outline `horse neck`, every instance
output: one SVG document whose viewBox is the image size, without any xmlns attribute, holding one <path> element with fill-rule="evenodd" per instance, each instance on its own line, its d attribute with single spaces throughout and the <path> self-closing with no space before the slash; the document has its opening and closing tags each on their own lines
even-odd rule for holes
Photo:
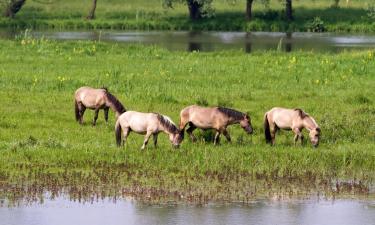
<svg viewBox="0 0 375 225">
<path fill-rule="evenodd" d="M 314 119 L 309 116 L 305 117 L 303 120 L 303 124 L 306 129 L 310 131 L 318 127 L 318 126 L 315 121 Z"/>
<path fill-rule="evenodd" d="M 228 122 L 229 125 L 236 124 L 240 123 L 242 119 L 237 119 L 233 117 L 229 117 Z"/>
</svg>

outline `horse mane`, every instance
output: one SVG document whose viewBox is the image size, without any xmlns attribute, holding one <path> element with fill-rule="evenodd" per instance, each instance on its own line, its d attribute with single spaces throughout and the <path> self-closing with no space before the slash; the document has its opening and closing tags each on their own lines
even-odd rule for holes
<svg viewBox="0 0 375 225">
<path fill-rule="evenodd" d="M 164 116 L 158 113 L 154 113 L 157 115 L 157 118 L 161 125 L 169 131 L 169 132 L 174 134 L 179 133 L 179 130 L 174 123 Z"/>
<path fill-rule="evenodd" d="M 122 103 L 113 95 L 109 92 L 107 88 L 101 88 L 105 90 L 106 96 L 108 99 L 113 105 L 116 111 L 120 113 L 126 112 L 126 110 Z"/>
<path fill-rule="evenodd" d="M 293 109 L 298 112 L 299 116 L 303 119 L 307 117 L 308 117 L 310 116 L 301 109 L 299 108 L 295 108 L 297 109 Z"/>
<path fill-rule="evenodd" d="M 216 108 L 222 113 L 237 120 L 240 120 L 244 118 L 245 114 L 236 110 L 228 108 L 222 107 L 220 107 L 220 106 Z"/>
</svg>

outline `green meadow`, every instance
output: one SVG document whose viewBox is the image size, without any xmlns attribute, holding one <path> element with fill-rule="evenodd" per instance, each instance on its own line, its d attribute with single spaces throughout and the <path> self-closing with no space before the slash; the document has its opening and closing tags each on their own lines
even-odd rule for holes
<svg viewBox="0 0 375 225">
<path fill-rule="evenodd" d="M 318 30 L 334 32 L 375 32 L 373 0 L 358 0 L 340 1 L 339 7 L 332 7 L 334 0 L 293 1 L 294 21 L 288 23 L 284 17 L 284 5 L 282 0 L 271 0 L 268 8 L 259 1 L 254 1 L 253 8 L 253 20 L 248 23 L 245 19 L 246 0 L 216 0 L 211 4 L 215 12 L 208 18 L 204 18 L 200 21 L 193 22 L 188 17 L 188 12 L 186 4 L 174 4 L 172 8 L 164 8 L 161 0 L 129 0 L 125 2 L 121 0 L 108 0 L 98 1 L 95 20 L 86 20 L 92 1 L 64 0 L 66 1 L 28 1 L 14 19 L 0 18 L 0 27 L 44 29 L 100 29 L 135 30 L 211 30 L 234 31 L 311 31 Z M 4 4 L 0 4 L 0 12 L 4 11 Z"/>
<path fill-rule="evenodd" d="M 43 39 L 37 40 L 27 37 L 0 42 L 0 185 L 1 195 L 13 199 L 25 197 L 33 198 L 47 191 L 54 193 L 67 192 L 76 197 L 129 195 L 147 200 L 174 199 L 202 202 L 210 200 L 244 201 L 259 196 L 297 196 L 301 194 L 319 193 L 330 196 L 342 193 L 360 196 L 370 194 L 375 172 L 375 78 L 375 51 L 342 52 L 338 54 L 306 52 L 281 53 L 276 51 L 247 54 L 240 51 L 226 51 L 207 53 L 171 52 L 161 48 L 153 47 L 84 41 L 72 42 L 57 42 Z M 247 135 L 237 124 L 229 128 L 233 143 L 228 143 L 222 136 L 220 146 L 212 145 L 212 133 L 196 130 L 199 142 L 191 143 L 186 136 L 179 149 L 173 149 L 166 135 L 160 134 L 157 150 L 151 143 L 145 151 L 140 151 L 144 136 L 131 133 L 125 148 L 117 148 L 115 144 L 114 125 L 114 113 L 110 111 L 110 121 L 106 124 L 101 110 L 96 128 L 90 125 L 94 112 L 87 110 L 84 118 L 85 122 L 82 127 L 74 120 L 73 95 L 77 88 L 85 85 L 95 87 L 105 87 L 122 101 L 127 109 L 146 112 L 158 112 L 169 116 L 178 124 L 180 110 L 191 104 L 231 107 L 250 114 L 254 131 L 254 135 Z M 282 131 L 276 137 L 276 146 L 271 147 L 265 143 L 263 132 L 263 114 L 273 106 L 298 107 L 303 109 L 316 119 L 322 130 L 321 145 L 316 149 L 311 147 L 305 130 L 306 144 L 294 146 L 292 132 Z"/>
</svg>

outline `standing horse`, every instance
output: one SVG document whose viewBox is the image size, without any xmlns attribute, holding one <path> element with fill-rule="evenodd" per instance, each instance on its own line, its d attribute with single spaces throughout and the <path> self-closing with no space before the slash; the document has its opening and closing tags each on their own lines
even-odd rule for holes
<svg viewBox="0 0 375 225">
<path fill-rule="evenodd" d="M 123 145 L 125 143 L 130 132 L 133 131 L 139 134 L 145 134 L 144 142 L 141 148 L 143 150 L 146 146 L 151 135 L 153 135 L 154 145 L 156 148 L 158 135 L 161 131 L 169 135 L 169 139 L 174 147 L 178 147 L 182 141 L 182 137 L 179 130 L 169 117 L 156 113 L 144 113 L 132 111 L 127 111 L 120 116 L 117 121 L 115 127 L 115 133 L 117 146 L 121 146 L 121 129 L 124 137 Z"/>
<path fill-rule="evenodd" d="M 105 121 L 108 122 L 108 112 L 110 107 L 116 114 L 117 119 L 122 113 L 126 111 L 125 107 L 122 104 L 116 97 L 109 92 L 106 88 L 96 89 L 89 87 L 82 87 L 77 89 L 75 93 L 75 113 L 76 119 L 81 125 L 83 122 L 83 116 L 86 109 L 87 108 L 95 110 L 95 114 L 94 119 L 92 124 L 95 126 L 98 115 L 100 109 L 104 110 Z"/>
<path fill-rule="evenodd" d="M 294 141 L 295 145 L 300 137 L 302 145 L 303 141 L 303 136 L 302 131 L 305 127 L 309 132 L 310 140 L 314 147 L 316 147 L 319 145 L 319 141 L 321 130 L 315 120 L 301 109 L 288 109 L 276 107 L 265 113 L 264 118 L 264 126 L 266 142 L 268 143 L 275 144 L 275 135 L 277 130 L 281 129 L 288 130 L 292 130 L 295 134 Z"/>
<path fill-rule="evenodd" d="M 216 145 L 219 141 L 219 137 L 221 133 L 225 136 L 228 142 L 230 142 L 231 138 L 226 128 L 230 125 L 239 123 L 244 130 L 250 135 L 253 131 L 251 124 L 251 120 L 249 116 L 245 113 L 240 112 L 233 109 L 221 107 L 203 107 L 194 105 L 184 108 L 180 113 L 180 123 L 179 128 L 183 134 L 185 127 L 189 124 L 187 131 L 192 141 L 196 141 L 193 131 L 197 128 L 204 129 L 212 129 L 216 130 L 214 141 Z"/>
</svg>

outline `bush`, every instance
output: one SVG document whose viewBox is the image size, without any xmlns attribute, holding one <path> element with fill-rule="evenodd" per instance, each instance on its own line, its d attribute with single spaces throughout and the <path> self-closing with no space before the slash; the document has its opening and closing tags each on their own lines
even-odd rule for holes
<svg viewBox="0 0 375 225">
<path fill-rule="evenodd" d="M 321 17 L 315 17 L 312 21 L 307 24 L 307 28 L 309 32 L 324 32 L 326 29 L 324 25 L 324 21 L 319 18 Z"/>
</svg>

